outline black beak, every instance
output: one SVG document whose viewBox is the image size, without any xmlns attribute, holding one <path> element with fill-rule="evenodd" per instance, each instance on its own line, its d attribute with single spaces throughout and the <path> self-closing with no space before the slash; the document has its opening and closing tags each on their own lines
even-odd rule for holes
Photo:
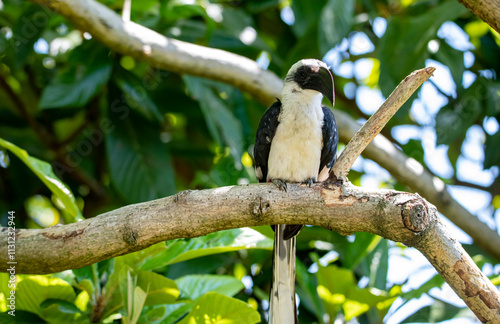
<svg viewBox="0 0 500 324">
<path fill-rule="evenodd" d="M 322 67 L 320 67 L 318 72 L 310 74 L 302 84 L 302 89 L 309 89 L 317 91 L 323 94 L 330 102 L 333 107 L 335 102 L 334 87 L 334 82 L 333 77 L 329 69 Z"/>
</svg>

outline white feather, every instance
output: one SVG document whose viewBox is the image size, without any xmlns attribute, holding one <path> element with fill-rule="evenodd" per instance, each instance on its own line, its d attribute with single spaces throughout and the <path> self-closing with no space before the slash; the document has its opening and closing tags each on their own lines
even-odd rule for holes
<svg viewBox="0 0 500 324">
<path fill-rule="evenodd" d="M 268 179 L 279 179 L 294 182 L 303 182 L 309 179 L 317 179 L 320 162 L 322 146 L 322 129 L 324 116 L 321 104 L 323 96 L 316 91 L 310 90 L 302 90 L 294 81 L 289 82 L 285 82 L 282 98 L 282 110 L 279 124 L 272 142 L 268 162 Z M 297 69 L 296 63 L 289 73 L 293 72 L 293 68 Z"/>
</svg>

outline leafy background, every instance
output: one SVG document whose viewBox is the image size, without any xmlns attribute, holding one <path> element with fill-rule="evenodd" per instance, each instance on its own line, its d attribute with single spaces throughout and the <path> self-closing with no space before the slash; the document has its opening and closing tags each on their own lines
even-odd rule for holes
<svg viewBox="0 0 500 324">
<path fill-rule="evenodd" d="M 41 228 L 91 217 L 121 206 L 167 196 L 186 189 L 200 189 L 255 182 L 251 154 L 256 127 L 265 107 L 240 90 L 214 81 L 162 71 L 130 57 L 114 53 L 54 13 L 26 1 L 0 1 L 0 222 L 6 227 L 10 210 L 14 211 L 17 228 Z M 335 75 L 336 108 L 363 122 L 410 71 L 429 65 L 437 66 L 436 76 L 421 89 L 388 124 L 382 134 L 446 182 L 453 196 L 483 221 L 497 230 L 500 223 L 499 149 L 500 85 L 500 39 L 497 33 L 455 1 L 382 0 L 248 1 L 142 1 L 132 1 L 131 19 L 166 36 L 243 55 L 282 77 L 296 60 L 309 57 L 319 58 L 330 64 Z M 217 232 L 200 238 L 165 242 L 135 253 L 77 269 L 51 275 L 19 275 L 16 291 L 16 322 L 51 323 L 121 322 L 126 323 L 185 323 L 206 321 L 266 322 L 271 269 L 272 232 L 268 227 Z M 453 321 L 463 323 L 477 321 L 426 261 L 414 250 L 363 232 L 347 237 L 319 228 L 307 226 L 298 237 L 297 284 L 300 323 L 400 323 Z M 371 160 L 359 158 L 349 176 L 355 185 L 409 190 Z M 475 246 L 467 235 L 454 228 L 454 232 L 483 271 L 499 286 L 500 264 Z M 0 319 L 4 324 L 14 321 L 7 313 L 8 274 L 0 274 Z M 123 1 L 101 0 L 103 4 L 120 13 Z"/>
</svg>

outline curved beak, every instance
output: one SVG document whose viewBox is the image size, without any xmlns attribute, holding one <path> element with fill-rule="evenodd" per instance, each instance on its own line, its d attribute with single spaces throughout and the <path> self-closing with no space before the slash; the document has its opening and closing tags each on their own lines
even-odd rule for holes
<svg viewBox="0 0 500 324">
<path fill-rule="evenodd" d="M 305 82 L 303 88 L 305 89 L 309 89 L 317 91 L 323 94 L 330 102 L 334 106 L 335 101 L 334 86 L 334 82 L 333 77 L 329 69 L 320 66 L 319 71 L 309 76 Z"/>
</svg>

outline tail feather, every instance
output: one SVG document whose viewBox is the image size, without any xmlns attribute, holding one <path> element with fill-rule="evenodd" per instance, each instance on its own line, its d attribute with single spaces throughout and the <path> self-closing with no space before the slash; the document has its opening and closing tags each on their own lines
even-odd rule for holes
<svg viewBox="0 0 500 324">
<path fill-rule="evenodd" d="M 272 284 L 270 298 L 269 323 L 272 324 L 298 323 L 295 300 L 295 253 L 296 237 L 287 240 L 283 239 L 286 225 L 276 225 L 275 230 L 273 257 L 273 271 Z"/>
</svg>

